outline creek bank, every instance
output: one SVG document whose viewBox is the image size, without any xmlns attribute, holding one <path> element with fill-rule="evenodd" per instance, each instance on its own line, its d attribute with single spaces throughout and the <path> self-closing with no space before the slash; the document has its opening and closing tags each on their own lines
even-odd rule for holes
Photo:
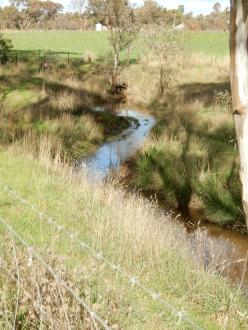
<svg viewBox="0 0 248 330">
<path fill-rule="evenodd" d="M 160 209 L 163 209 L 166 214 L 170 214 L 171 218 L 178 222 L 183 224 L 188 233 L 188 237 L 192 239 L 193 245 L 197 244 L 195 239 L 195 235 L 198 231 L 205 238 L 200 243 L 203 250 L 204 262 L 207 270 L 211 265 L 211 263 L 217 263 L 216 272 L 228 278 L 237 285 L 241 285 L 244 291 L 248 294 L 248 274 L 246 261 L 248 250 L 247 230 L 244 224 L 236 224 L 232 226 L 228 225 L 221 226 L 211 221 L 201 209 L 189 209 L 188 215 L 182 214 L 172 205 L 167 204 L 164 200 L 159 198 L 159 194 L 156 194 L 156 192 L 139 190 L 139 191 L 144 197 L 157 204 Z M 133 177 L 137 174 L 134 169 L 136 154 L 121 166 L 118 176 L 121 183 L 128 191 L 135 192 L 137 190 L 132 184 Z M 210 256 L 214 256 L 212 257 L 217 260 L 211 260 Z"/>
<path fill-rule="evenodd" d="M 135 157 L 137 152 L 144 142 L 146 138 L 156 124 L 156 118 L 146 113 L 130 109 L 131 107 L 127 105 L 118 109 L 106 111 L 115 111 L 116 115 L 123 116 L 131 119 L 131 126 L 122 132 L 119 136 L 107 141 L 97 150 L 95 154 L 87 158 L 82 159 L 79 163 L 79 168 L 85 168 L 89 174 L 90 178 L 94 180 L 104 180 L 110 175 L 116 174 L 121 182 L 125 185 L 127 190 L 132 190 L 130 183 L 135 173 L 132 168 Z M 197 245 L 195 235 L 197 231 L 200 231 L 202 237 L 206 237 L 204 242 L 203 253 L 206 269 L 210 268 L 212 262 L 217 264 L 216 272 L 226 276 L 236 283 L 240 283 L 244 270 L 244 266 L 248 245 L 247 237 L 236 232 L 221 227 L 210 222 L 200 210 L 191 213 L 191 218 L 175 215 L 177 210 L 171 211 L 172 217 L 177 221 L 183 222 L 188 231 L 189 239 L 192 239 L 193 246 Z M 160 207 L 167 213 L 171 208 L 153 195 L 147 192 L 143 192 L 146 198 L 154 199 L 154 196 Z M 243 275 L 243 285 L 245 289 L 248 287 L 248 274 Z M 101 107 L 96 110 L 101 113 L 105 111 L 105 107 Z M 217 260 L 209 260 L 210 256 L 215 259 Z"/>
</svg>

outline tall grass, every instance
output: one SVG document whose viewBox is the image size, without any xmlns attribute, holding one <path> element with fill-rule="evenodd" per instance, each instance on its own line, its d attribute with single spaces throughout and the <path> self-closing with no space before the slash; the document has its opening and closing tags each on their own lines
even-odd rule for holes
<svg viewBox="0 0 248 330">
<path fill-rule="evenodd" d="M 84 148 L 80 141 L 99 143 L 107 130 L 127 126 L 127 122 L 114 116 L 93 112 L 88 109 L 106 99 L 103 89 L 105 78 L 83 68 L 77 71 L 61 67 L 42 73 L 24 64 L 14 69 L 1 69 L 1 103 L 8 98 L 9 91 L 34 90 L 40 99 L 34 104 L 26 104 L 26 98 L 21 112 L 13 107 L 1 112 L 1 137 L 4 142 L 12 147 L 0 152 L 0 180 L 69 231 L 72 231 L 128 274 L 159 294 L 179 311 L 186 310 L 189 316 L 202 327 L 210 329 L 238 329 L 247 327 L 247 300 L 242 291 L 221 276 L 229 270 L 226 261 L 234 251 L 220 246 L 201 231 L 188 234 L 183 226 L 176 223 L 153 203 L 136 194 L 129 193 L 116 182 L 96 183 L 88 182 L 86 173 L 77 173 L 62 161 L 65 156 L 65 148 L 76 153 Z M 128 92 L 134 102 L 145 105 L 159 118 L 152 135 L 134 160 L 134 172 L 133 185 L 141 191 L 159 193 L 168 202 L 185 209 L 192 203 L 223 222 L 237 215 L 237 203 L 229 204 L 234 196 L 239 197 L 239 188 L 235 186 L 237 171 L 235 162 L 231 170 L 229 165 L 238 152 L 234 148 L 233 126 L 227 104 L 218 104 L 219 98 L 214 98 L 214 90 L 226 88 L 225 67 L 216 62 L 209 68 L 209 61 L 199 60 L 199 66 L 193 69 L 185 67 L 179 84 L 159 97 L 157 91 L 158 71 L 156 66 L 134 65 L 123 71 L 133 89 Z M 155 299 L 108 267 L 106 262 L 100 262 L 90 254 L 84 253 L 76 242 L 62 232 L 56 231 L 33 212 L 31 208 L 0 187 L 0 214 L 57 272 L 61 274 L 84 300 L 115 329 L 191 329 L 186 322 L 171 314 Z M 93 328 L 97 326 L 86 312 L 78 307 L 72 297 L 58 287 L 39 264 L 29 262 L 29 255 L 1 228 L 0 248 L 4 266 L 0 263 L 0 326 L 9 329 L 15 323 L 24 328 Z M 90 74 L 86 84 L 81 82 Z M 17 277 L 23 286 L 18 286 Z"/>
<path fill-rule="evenodd" d="M 83 67 L 73 67 L 68 68 L 60 67 L 60 63 L 55 63 L 49 67 L 46 71 L 39 69 L 36 64 L 31 61 L 17 66 L 11 65 L 0 68 L 0 77 L 3 82 L 0 88 L 0 103 L 1 107 L 0 116 L 0 139 L 1 143 L 6 145 L 17 142 L 26 141 L 26 136 L 37 135 L 32 141 L 33 144 L 42 137 L 48 137 L 55 150 L 57 149 L 61 150 L 63 157 L 69 160 L 86 156 L 95 151 L 96 147 L 100 145 L 103 141 L 119 132 L 124 128 L 127 128 L 129 124 L 127 120 L 112 113 L 107 116 L 103 113 L 98 112 L 93 110 L 96 106 L 106 103 L 108 97 L 108 93 L 107 89 L 101 86 L 106 83 L 105 78 L 99 74 L 91 73 L 89 67 L 85 73 Z M 109 96 L 108 103 L 114 102 Z M 86 79 L 83 75 L 87 75 Z M 94 65 L 92 69 L 94 72 Z"/>
<path fill-rule="evenodd" d="M 144 106 L 148 101 L 150 111 L 159 118 L 151 136 L 146 143 L 130 164 L 133 175 L 130 182 L 131 186 L 143 191 L 146 196 L 151 195 L 159 200 L 165 206 L 177 209 L 189 219 L 191 211 L 201 210 L 202 218 L 208 219 L 219 224 L 232 226 L 238 223 L 245 223 L 242 207 L 238 168 L 239 170 L 238 153 L 234 125 L 231 110 L 231 98 L 228 71 L 229 61 L 227 57 L 220 58 L 196 54 L 181 59 L 182 63 L 180 78 L 176 83 L 175 87 L 167 89 L 163 95 L 159 96 L 157 82 L 159 73 L 156 65 L 147 63 L 142 69 L 138 80 L 139 65 L 134 66 L 122 73 L 130 78 L 132 89 L 128 95 L 131 99 Z"/>
<path fill-rule="evenodd" d="M 70 168 L 51 163 L 46 146 L 44 154 L 39 156 L 43 164 L 29 157 L 19 154 L 18 150 L 0 153 L 0 169 L 1 181 L 17 191 L 41 210 L 53 217 L 56 222 L 70 231 L 77 232 L 79 237 L 85 240 L 93 247 L 132 276 L 137 276 L 142 283 L 160 293 L 169 303 L 174 305 L 180 310 L 186 310 L 197 323 L 204 327 L 216 329 L 245 327 L 247 323 L 246 317 L 247 301 L 220 276 L 221 267 L 215 252 L 223 253 L 219 246 L 214 247 L 214 241 L 209 241 L 203 233 L 197 232 L 189 238 L 183 227 L 173 222 L 153 205 L 139 196 L 126 193 L 123 189 L 114 187 L 113 184 L 93 185 L 87 181 L 83 173 L 73 174 Z M 131 286 L 129 281 L 118 275 L 103 263 L 93 259 L 91 254 L 84 254 L 76 243 L 64 234 L 57 232 L 37 218 L 33 211 L 2 190 L 2 185 L 0 190 L 1 206 L 1 214 L 55 270 L 61 274 L 67 281 L 92 307 L 95 311 L 106 319 L 113 328 L 135 328 L 150 329 L 167 328 L 179 329 L 188 327 L 187 323 L 179 324 L 177 318 L 165 311 L 161 305 L 140 289 Z M 13 324 L 14 312 L 17 309 L 16 320 L 23 326 L 37 328 L 43 321 L 45 329 L 53 324 L 62 327 L 69 321 L 71 327 L 82 324 L 86 327 L 93 323 L 87 314 L 76 305 L 74 300 L 63 290 L 58 294 L 59 289 L 52 280 L 35 261 L 30 267 L 28 254 L 6 236 L 2 236 L 1 251 L 7 268 L 15 276 L 17 269 L 13 256 L 13 244 L 17 253 L 17 263 L 22 287 L 17 300 L 17 286 L 14 280 L 9 279 L 1 266 L 1 301 L 4 313 L 0 317 L 3 327 L 8 329 L 8 324 Z"/>
</svg>

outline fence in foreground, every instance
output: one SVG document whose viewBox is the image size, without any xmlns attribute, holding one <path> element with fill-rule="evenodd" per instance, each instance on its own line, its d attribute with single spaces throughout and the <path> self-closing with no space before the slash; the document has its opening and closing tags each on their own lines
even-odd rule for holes
<svg viewBox="0 0 248 330">
<path fill-rule="evenodd" d="M 44 222 L 51 227 L 58 234 L 64 234 L 73 242 L 78 245 L 83 252 L 89 254 L 92 258 L 96 259 L 99 263 L 103 263 L 109 267 L 110 271 L 115 272 L 129 283 L 131 287 L 137 287 L 150 298 L 158 302 L 162 306 L 172 315 L 177 319 L 179 324 L 183 322 L 189 325 L 194 329 L 204 329 L 193 320 L 191 318 L 186 311 L 177 309 L 177 307 L 173 305 L 159 294 L 159 293 L 148 287 L 141 282 L 138 277 L 128 274 L 120 265 L 116 264 L 103 255 L 102 251 L 97 251 L 91 246 L 75 232 L 70 231 L 63 226 L 57 223 L 57 221 L 52 217 L 44 213 L 33 204 L 23 197 L 15 190 L 10 188 L 1 181 L 0 184 L 5 191 L 7 193 L 20 202 L 35 213 L 40 221 Z M 10 224 L 0 217 L 0 223 L 13 233 L 14 235 L 28 250 L 43 266 L 47 267 L 45 261 L 31 248 L 28 245 L 10 225 Z M 86 309 L 92 316 L 96 316 L 95 319 L 106 329 L 110 329 L 106 323 L 99 317 L 93 313 L 87 304 L 79 299 L 75 299 L 82 305 L 85 303 Z M 66 283 L 60 280 L 61 285 L 63 286 L 72 294 Z M 50 272 L 55 272 L 50 267 Z M 53 276 L 56 280 L 56 274 L 55 277 Z"/>
</svg>

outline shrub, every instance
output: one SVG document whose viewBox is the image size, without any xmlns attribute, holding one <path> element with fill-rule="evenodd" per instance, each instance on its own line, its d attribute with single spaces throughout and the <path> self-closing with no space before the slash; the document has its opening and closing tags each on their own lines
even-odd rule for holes
<svg viewBox="0 0 248 330">
<path fill-rule="evenodd" d="M 2 38 L 4 37 L 0 33 L 0 64 L 5 64 L 9 59 L 9 55 L 10 51 L 13 47 L 11 40 Z"/>
</svg>

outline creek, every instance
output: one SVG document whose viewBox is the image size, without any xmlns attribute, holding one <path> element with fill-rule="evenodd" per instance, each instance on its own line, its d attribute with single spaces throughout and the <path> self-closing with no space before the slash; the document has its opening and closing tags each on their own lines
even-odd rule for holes
<svg viewBox="0 0 248 330">
<path fill-rule="evenodd" d="M 117 110 L 112 110 L 119 116 L 123 116 L 130 119 L 130 127 L 111 140 L 107 141 L 97 150 L 95 154 L 79 162 L 79 166 L 86 168 L 87 173 L 92 180 L 104 180 L 114 172 L 117 172 L 121 167 L 142 145 L 156 123 L 156 119 L 152 116 L 144 112 L 125 107 Z M 242 235 L 235 231 L 225 229 L 213 223 L 200 219 L 197 229 L 205 240 L 201 241 L 202 247 L 201 255 L 203 255 L 205 267 L 210 268 L 212 262 L 217 272 L 223 274 L 233 281 L 238 285 L 242 284 L 243 288 L 248 292 L 248 274 L 245 260 L 248 252 L 248 240 L 246 235 Z M 194 248 L 198 249 L 196 240 L 195 229 L 188 234 Z M 95 111 L 112 111 L 99 106 Z"/>
</svg>

